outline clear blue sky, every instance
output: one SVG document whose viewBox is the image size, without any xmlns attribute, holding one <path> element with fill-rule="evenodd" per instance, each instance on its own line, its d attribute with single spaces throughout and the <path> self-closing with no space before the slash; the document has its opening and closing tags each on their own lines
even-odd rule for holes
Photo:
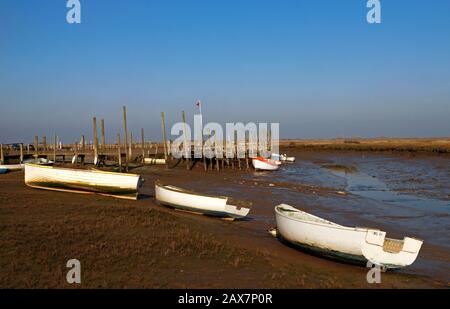
<svg viewBox="0 0 450 309">
<path fill-rule="evenodd" d="M 450 136 L 450 0 L 419 1 L 382 0 L 382 25 L 371 25 L 366 22 L 366 0 L 270 0 L 126 0 L 82 0 L 82 22 L 79 26 L 66 24 L 66 0 L 0 0 L 0 142 L 32 141 L 34 134 L 51 136 L 55 130 L 65 142 L 72 142 L 83 133 L 91 137 L 91 117 L 105 118 L 108 140 L 115 140 L 120 125 L 122 104 L 128 106 L 130 128 L 137 134 L 143 126 L 151 139 L 160 139 L 160 111 L 166 111 L 168 124 L 180 120 L 183 108 L 192 119 L 197 98 L 204 102 L 205 121 L 230 122 L 280 122 L 281 138 L 302 138 L 402 136 Z"/>
</svg>

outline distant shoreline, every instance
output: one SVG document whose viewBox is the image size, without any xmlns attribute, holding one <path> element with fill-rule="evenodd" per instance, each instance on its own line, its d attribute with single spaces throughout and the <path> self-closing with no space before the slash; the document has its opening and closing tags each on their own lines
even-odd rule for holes
<svg viewBox="0 0 450 309">
<path fill-rule="evenodd" d="M 437 153 L 446 154 L 450 153 L 450 138 L 446 137 L 441 138 L 347 138 L 325 139 L 285 139 L 280 141 L 280 147 L 309 149 L 316 150 L 351 151 L 380 151 L 426 153 Z"/>
</svg>

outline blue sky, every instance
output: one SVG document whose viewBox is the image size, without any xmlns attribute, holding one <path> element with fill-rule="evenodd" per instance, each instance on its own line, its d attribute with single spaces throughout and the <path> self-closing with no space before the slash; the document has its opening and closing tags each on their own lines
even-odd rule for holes
<svg viewBox="0 0 450 309">
<path fill-rule="evenodd" d="M 192 119 L 197 98 L 203 100 L 205 122 L 279 122 L 281 138 L 376 137 L 380 136 L 407 137 L 450 136 L 450 0 L 417 1 L 382 0 L 382 24 L 373 26 L 366 22 L 366 0 L 270 0 L 126 0 L 81 0 L 82 24 L 72 26 L 66 22 L 66 0 L 0 0 L 0 142 L 32 141 L 34 135 L 52 136 L 54 131 L 66 142 L 72 142 L 82 134 L 91 135 L 91 117 L 105 118 L 108 141 L 114 140 L 120 128 L 121 106 L 128 105 L 129 125 L 136 135 L 144 126 L 149 138 L 160 139 L 160 111 L 166 112 L 168 125 L 181 119 L 181 109 Z"/>
</svg>

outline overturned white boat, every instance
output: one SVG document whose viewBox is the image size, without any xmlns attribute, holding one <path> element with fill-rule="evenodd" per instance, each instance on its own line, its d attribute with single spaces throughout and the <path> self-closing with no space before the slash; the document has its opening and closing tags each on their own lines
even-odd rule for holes
<svg viewBox="0 0 450 309">
<path fill-rule="evenodd" d="M 159 181 L 155 181 L 155 196 L 157 201 L 161 204 L 183 210 L 211 216 L 232 219 L 244 218 L 249 213 L 250 209 L 243 206 L 250 206 L 252 203 L 233 200 L 227 197 L 202 194 L 170 185 L 165 185 Z"/>
<path fill-rule="evenodd" d="M 277 231 L 269 231 L 295 245 L 321 255 L 337 259 L 360 264 L 365 264 L 369 261 L 375 265 L 379 265 L 387 269 L 393 269 L 405 267 L 413 263 L 417 257 L 423 241 L 414 238 L 406 237 L 402 240 L 386 238 L 386 232 L 374 229 L 342 226 L 302 211 L 285 204 L 281 204 L 275 207 Z"/>
<path fill-rule="evenodd" d="M 27 163 L 25 166 L 25 182 L 29 187 L 58 191 L 82 193 L 91 193 L 109 196 L 113 196 L 119 198 L 136 200 L 138 196 L 140 187 L 142 186 L 143 180 L 139 175 L 131 174 L 110 172 L 95 170 L 86 170 L 78 169 L 60 168 Z"/>
<path fill-rule="evenodd" d="M 277 170 L 281 164 L 281 162 L 277 160 L 262 158 L 264 157 L 257 157 L 252 159 L 252 163 L 256 171 L 257 170 Z"/>
</svg>

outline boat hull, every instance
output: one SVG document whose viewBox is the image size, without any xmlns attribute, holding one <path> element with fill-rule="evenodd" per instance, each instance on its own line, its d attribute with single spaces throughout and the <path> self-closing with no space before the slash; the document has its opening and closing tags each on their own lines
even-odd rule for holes
<svg viewBox="0 0 450 309">
<path fill-rule="evenodd" d="M 6 170 L 5 173 L 9 171 L 14 171 L 23 170 L 24 168 L 24 164 L 8 164 L 6 165 L 0 165 L 0 169 L 5 170 Z"/>
<path fill-rule="evenodd" d="M 282 162 L 270 159 L 258 158 L 253 158 L 252 161 L 252 163 L 255 169 L 258 170 L 270 170 L 268 171 L 274 170 L 278 170 L 281 163 Z"/>
<path fill-rule="evenodd" d="M 307 219 L 303 220 L 298 217 L 295 208 L 282 204 L 275 207 L 277 227 L 277 233 L 285 240 L 302 249 L 331 258 L 343 261 L 359 264 L 365 264 L 369 261 L 374 264 L 383 266 L 388 269 L 400 268 L 412 264 L 416 258 L 423 242 L 414 238 L 405 237 L 402 241 L 389 239 L 385 237 L 386 233 L 382 231 L 373 229 L 345 227 L 325 220 L 300 211 Z M 289 211 L 282 211 L 286 209 Z"/>
<path fill-rule="evenodd" d="M 156 199 L 160 204 L 177 209 L 196 213 L 211 216 L 225 218 L 236 219 L 245 217 L 249 212 L 248 208 L 231 205 L 227 204 L 228 198 L 224 197 L 203 195 L 187 191 L 177 187 L 164 185 L 157 181 L 155 184 L 155 195 Z"/>
<path fill-rule="evenodd" d="M 113 196 L 119 198 L 136 200 L 138 196 L 142 181 L 139 175 L 115 173 L 93 170 L 82 170 L 57 168 L 48 166 L 43 166 L 32 164 L 25 164 L 25 183 L 29 186 L 34 188 L 58 191 L 91 194 L 97 194 L 109 196 Z"/>
</svg>

